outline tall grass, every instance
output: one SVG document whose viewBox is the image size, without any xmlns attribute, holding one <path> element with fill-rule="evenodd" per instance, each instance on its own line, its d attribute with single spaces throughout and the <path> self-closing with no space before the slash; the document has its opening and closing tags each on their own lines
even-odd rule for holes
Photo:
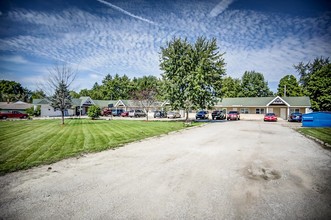
<svg viewBox="0 0 331 220">
<path fill-rule="evenodd" d="M 66 124 L 62 126 L 57 120 L 0 121 L 0 174 L 28 168 L 42 164 L 48 164 L 62 159 L 79 155 L 84 153 L 101 151 L 123 145 L 123 144 L 166 133 L 184 128 L 183 122 L 153 122 L 120 120 L 113 120 L 109 121 L 103 120 L 72 119 L 66 120 Z"/>
</svg>

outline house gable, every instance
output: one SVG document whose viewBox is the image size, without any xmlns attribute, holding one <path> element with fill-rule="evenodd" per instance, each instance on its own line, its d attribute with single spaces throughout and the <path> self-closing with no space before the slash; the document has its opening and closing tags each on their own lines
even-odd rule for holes
<svg viewBox="0 0 331 220">
<path fill-rule="evenodd" d="M 278 96 L 276 97 L 267 104 L 266 106 L 275 105 L 283 105 L 290 106 L 285 100 Z"/>
</svg>

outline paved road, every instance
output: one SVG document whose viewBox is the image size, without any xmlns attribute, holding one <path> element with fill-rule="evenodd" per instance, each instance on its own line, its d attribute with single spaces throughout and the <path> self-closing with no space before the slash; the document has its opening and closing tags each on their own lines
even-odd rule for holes
<svg viewBox="0 0 331 220">
<path fill-rule="evenodd" d="M 0 177 L 0 219 L 331 219 L 331 152 L 323 149 L 319 145 L 280 123 L 267 123 L 252 121 L 234 121 L 215 123 L 128 145 L 122 148 L 62 161 L 52 165 L 50 170 L 45 166 Z"/>
</svg>

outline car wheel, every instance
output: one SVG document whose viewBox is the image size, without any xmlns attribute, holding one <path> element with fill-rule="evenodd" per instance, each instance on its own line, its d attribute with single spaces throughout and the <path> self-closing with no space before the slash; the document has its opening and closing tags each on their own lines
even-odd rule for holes
<svg viewBox="0 0 331 220">
<path fill-rule="evenodd" d="M 3 116 L 2 119 L 7 119 L 7 116 Z"/>
</svg>

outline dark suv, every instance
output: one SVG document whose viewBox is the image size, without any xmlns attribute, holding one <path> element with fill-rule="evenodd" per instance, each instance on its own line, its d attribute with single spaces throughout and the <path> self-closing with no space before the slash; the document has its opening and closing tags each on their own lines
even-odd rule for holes
<svg viewBox="0 0 331 220">
<path fill-rule="evenodd" d="M 121 112 L 122 113 L 125 111 L 122 109 L 113 109 L 111 110 L 112 116 L 121 116 Z"/>
<path fill-rule="evenodd" d="M 297 112 L 295 113 L 291 113 L 291 114 L 288 119 L 289 122 L 301 122 L 302 120 L 302 113 Z"/>
<path fill-rule="evenodd" d="M 240 113 L 237 111 L 229 111 L 227 116 L 227 120 L 240 120 Z"/>
<path fill-rule="evenodd" d="M 197 114 L 196 112 L 196 119 L 208 119 L 209 115 L 208 111 L 203 111 L 205 110 L 201 111 L 200 110 Z"/>
<path fill-rule="evenodd" d="M 212 112 L 212 120 L 216 119 L 217 121 L 217 119 L 224 120 L 226 117 L 224 113 L 222 113 L 224 112 L 220 110 L 216 110 Z"/>
</svg>

